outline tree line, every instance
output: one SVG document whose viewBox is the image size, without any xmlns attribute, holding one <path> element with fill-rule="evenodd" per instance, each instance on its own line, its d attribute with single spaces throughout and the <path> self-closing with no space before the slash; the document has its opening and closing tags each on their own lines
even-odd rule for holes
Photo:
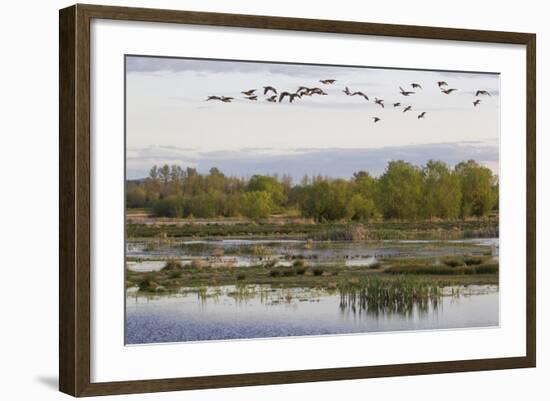
<svg viewBox="0 0 550 401">
<path fill-rule="evenodd" d="M 152 166 L 147 179 L 127 181 L 126 204 L 128 208 L 150 208 L 153 214 L 160 217 L 192 217 L 203 218 L 243 216 L 253 219 L 263 218 L 273 214 L 297 211 L 303 216 L 319 221 L 389 219 L 453 219 L 485 216 L 498 209 L 498 178 L 487 168 L 472 160 L 464 161 L 452 167 L 443 162 L 431 160 L 422 167 L 401 160 L 389 162 L 383 174 L 376 178 L 365 171 L 356 172 L 349 180 L 322 176 L 304 176 L 300 183 L 294 184 L 289 175 L 254 175 L 249 178 L 227 176 L 217 168 L 211 168 L 208 174 L 200 174 L 195 168 L 184 168 L 176 165 Z"/>
</svg>

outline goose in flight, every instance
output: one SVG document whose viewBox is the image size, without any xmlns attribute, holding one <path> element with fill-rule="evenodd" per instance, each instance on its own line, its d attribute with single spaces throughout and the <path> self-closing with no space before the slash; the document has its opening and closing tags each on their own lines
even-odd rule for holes
<svg viewBox="0 0 550 401">
<path fill-rule="evenodd" d="M 414 91 L 406 91 L 401 87 L 399 87 L 401 95 L 406 96 L 408 96 L 412 94 L 416 94 L 415 93 Z"/>
<path fill-rule="evenodd" d="M 336 80 L 334 79 L 326 79 L 318 81 L 324 84 L 332 84 L 336 82 Z"/>
<path fill-rule="evenodd" d="M 269 102 L 274 102 L 278 101 L 275 99 L 277 99 L 277 95 L 273 95 L 269 97 L 266 100 Z"/>
<path fill-rule="evenodd" d="M 253 101 L 257 101 L 257 96 L 255 95 L 253 96 L 247 96 L 246 99 Z"/>
<path fill-rule="evenodd" d="M 296 91 L 295 93 L 300 95 L 301 96 L 311 96 L 312 94 L 311 92 L 312 88 L 309 88 L 304 86 L 300 86 Z"/>
<path fill-rule="evenodd" d="M 242 91 L 241 93 L 245 95 L 246 96 L 252 96 L 256 90 L 257 89 L 251 89 L 247 91 Z"/>
<path fill-rule="evenodd" d="M 221 99 L 222 102 L 224 102 L 228 103 L 232 101 L 233 100 L 235 99 L 232 97 L 230 97 L 222 96 Z"/>
<path fill-rule="evenodd" d="M 283 101 L 286 96 L 290 96 L 292 94 L 286 91 L 280 93 L 278 101 L 281 102 Z"/>
<path fill-rule="evenodd" d="M 354 96 L 358 95 L 363 97 L 364 99 L 368 101 L 369 99 L 367 95 L 360 91 L 352 92 L 350 96 Z"/>
<path fill-rule="evenodd" d="M 491 96 L 489 92 L 485 90 L 477 90 L 476 92 L 476 96 L 484 95 L 489 96 Z"/>
<path fill-rule="evenodd" d="M 406 106 L 403 111 L 404 114 L 406 112 L 412 110 L 412 106 L 408 105 L 410 106 Z"/>
<path fill-rule="evenodd" d="M 475 107 L 482 102 L 481 101 L 480 99 L 476 99 L 476 100 L 472 102 L 474 107 Z"/>
<path fill-rule="evenodd" d="M 426 112 L 424 112 L 420 113 L 417 117 L 419 119 L 423 119 L 425 116 Z"/>
<path fill-rule="evenodd" d="M 222 98 L 218 96 L 208 96 L 206 100 L 204 101 L 217 100 L 222 101 Z"/>
<path fill-rule="evenodd" d="M 286 91 L 284 92 L 282 92 L 279 97 L 279 102 L 280 102 L 285 99 L 284 98 L 288 96 L 289 98 L 290 103 L 292 103 L 296 97 L 301 98 L 301 95 L 297 93 L 290 93 Z"/>
<path fill-rule="evenodd" d="M 290 103 L 294 102 L 293 101 L 296 97 L 301 98 L 301 95 L 296 93 L 292 93 L 294 94 L 290 94 Z"/>
<path fill-rule="evenodd" d="M 418 88 L 418 89 L 422 89 L 422 86 L 420 84 L 416 83 L 411 83 L 411 86 L 413 89 Z"/>
<path fill-rule="evenodd" d="M 346 86 L 344 90 L 343 91 L 346 95 L 350 96 L 351 94 L 351 93 L 348 87 Z"/>
<path fill-rule="evenodd" d="M 274 87 L 270 86 L 265 86 L 263 87 L 264 91 L 264 95 L 265 95 L 270 91 L 271 91 L 276 95 L 277 93 L 277 91 Z"/>
<path fill-rule="evenodd" d="M 374 123 L 378 123 L 376 122 L 380 121 L 380 118 L 378 117 L 372 117 Z"/>
<path fill-rule="evenodd" d="M 401 103 L 399 102 L 395 102 L 397 103 L 393 103 L 393 107 L 397 107 L 401 106 Z"/>
<path fill-rule="evenodd" d="M 322 88 L 314 87 L 316 88 L 311 88 L 309 91 L 310 94 L 326 95 L 328 94 L 321 89 Z"/>
<path fill-rule="evenodd" d="M 441 92 L 447 95 L 451 94 L 453 91 L 457 91 L 457 89 L 452 88 L 450 89 L 444 89 L 440 90 L 443 91 Z"/>
<path fill-rule="evenodd" d="M 377 104 L 381 106 L 383 109 L 384 107 L 384 100 L 382 99 L 375 98 L 375 104 Z"/>
<path fill-rule="evenodd" d="M 440 88 L 443 86 L 448 86 L 447 82 L 445 81 L 438 81 L 437 83 Z"/>
</svg>

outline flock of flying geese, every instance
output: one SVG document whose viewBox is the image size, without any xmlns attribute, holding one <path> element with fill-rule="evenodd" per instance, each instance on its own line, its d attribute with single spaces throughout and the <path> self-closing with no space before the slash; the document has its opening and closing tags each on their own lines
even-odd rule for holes
<svg viewBox="0 0 550 401">
<path fill-rule="evenodd" d="M 297 98 L 301 99 L 305 96 L 309 97 L 314 96 L 324 96 L 328 95 L 324 90 L 318 87 L 311 87 L 300 86 L 295 92 L 283 91 L 279 93 L 276 88 L 269 86 L 263 86 L 263 94 L 266 101 L 274 103 L 283 101 L 288 97 L 290 103 L 294 102 Z M 418 83 L 411 83 L 410 85 L 412 90 L 406 90 L 400 86 L 399 89 L 400 94 L 405 97 L 416 94 L 418 89 L 422 90 L 422 86 Z M 455 88 L 449 88 L 448 82 L 442 81 L 437 81 L 437 84 L 442 94 L 449 95 L 458 90 Z M 352 91 L 346 86 L 342 92 L 348 96 L 360 96 L 366 101 L 370 101 L 368 95 L 360 91 Z M 252 101 L 258 101 L 257 89 L 250 89 L 241 92 L 245 99 Z M 204 101 L 220 101 L 226 103 L 232 102 L 235 98 L 227 96 L 222 96 L 210 95 Z M 477 90 L 475 94 L 475 99 L 472 103 L 476 108 L 481 102 L 480 96 L 492 96 L 487 90 Z M 337 81 L 334 79 L 322 79 L 318 81 L 324 85 L 332 85 Z M 383 108 L 385 108 L 384 99 L 374 98 L 374 103 Z M 403 114 L 412 110 L 412 105 L 408 105 L 403 108 Z M 427 112 L 423 111 L 417 115 L 417 119 L 424 119 Z M 395 109 L 402 106 L 401 102 L 391 103 Z M 372 117 L 374 124 L 382 120 L 376 116 Z"/>
</svg>

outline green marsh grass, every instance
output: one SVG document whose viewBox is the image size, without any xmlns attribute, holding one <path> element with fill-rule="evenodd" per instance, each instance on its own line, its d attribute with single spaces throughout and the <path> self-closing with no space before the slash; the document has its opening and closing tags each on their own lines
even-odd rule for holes
<svg viewBox="0 0 550 401">
<path fill-rule="evenodd" d="M 394 280 L 390 280 L 377 277 L 370 277 L 359 280 L 342 282 L 337 285 L 340 296 L 340 306 L 342 310 L 348 310 L 363 312 L 376 315 L 381 313 L 388 314 L 394 313 L 405 314 L 410 314 L 416 305 L 420 311 L 427 311 L 430 305 L 435 308 L 441 300 L 443 283 L 439 281 L 405 277 Z"/>
</svg>

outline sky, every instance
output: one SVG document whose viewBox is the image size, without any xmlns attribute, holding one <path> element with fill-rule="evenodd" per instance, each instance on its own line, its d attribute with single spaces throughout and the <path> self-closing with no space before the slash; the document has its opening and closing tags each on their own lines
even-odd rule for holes
<svg viewBox="0 0 550 401">
<path fill-rule="evenodd" d="M 193 167 L 204 173 L 215 166 L 226 174 L 246 177 L 255 174 L 290 174 L 297 182 L 304 174 L 348 178 L 355 172 L 363 170 L 379 176 L 390 160 L 402 160 L 421 165 L 434 158 L 452 165 L 464 160 L 473 159 L 489 167 L 497 174 L 499 169 L 500 93 L 499 74 L 483 73 L 390 69 L 381 66 L 371 67 L 329 66 L 236 61 L 126 56 L 126 121 L 127 179 L 145 178 L 152 165 L 175 164 L 185 167 Z M 304 97 L 293 102 L 270 103 L 265 100 L 262 87 L 268 85 L 291 92 L 301 86 L 322 88 L 328 95 Z M 458 90 L 447 96 L 440 91 L 436 81 L 444 81 Z M 258 101 L 249 101 L 239 92 L 257 88 Z M 369 97 L 369 102 L 359 96 L 346 96 L 342 91 L 347 85 L 351 91 L 361 91 Z M 472 103 L 478 89 L 487 90 L 492 96 L 480 96 L 481 102 L 476 108 Z M 235 97 L 234 102 L 205 101 L 211 95 Z M 399 86 L 416 93 L 406 97 L 399 93 Z M 336 79 L 333 85 L 321 84 L 320 79 Z M 372 101 L 376 97 L 384 100 L 384 109 Z M 421 84 L 422 89 L 411 89 L 412 82 Z M 403 106 L 412 105 L 412 111 L 404 113 Z M 421 112 L 426 112 L 424 120 L 416 118 Z M 392 107 L 395 102 L 401 102 L 401 107 Z M 373 117 L 381 120 L 374 124 Z"/>
</svg>

